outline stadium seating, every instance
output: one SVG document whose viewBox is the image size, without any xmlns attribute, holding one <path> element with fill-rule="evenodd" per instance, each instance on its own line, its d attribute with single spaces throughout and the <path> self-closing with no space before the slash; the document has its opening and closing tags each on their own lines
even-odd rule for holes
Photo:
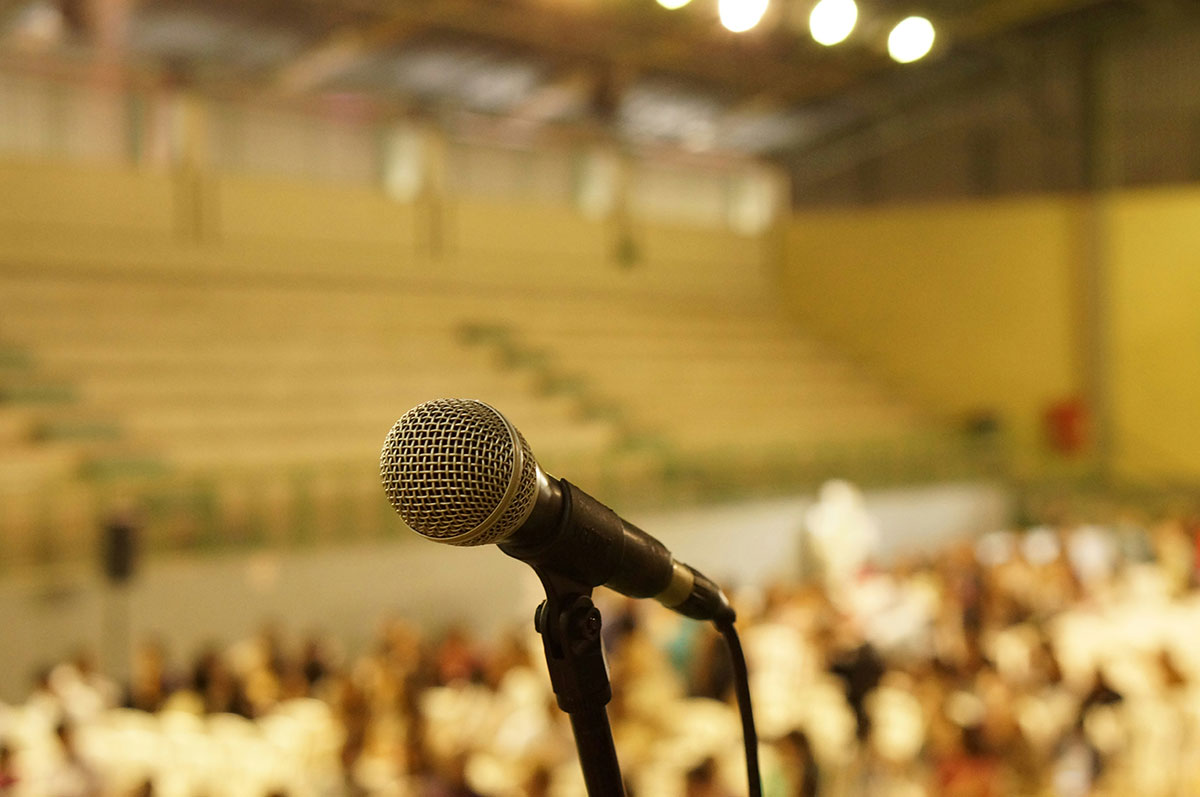
<svg viewBox="0 0 1200 797">
<path fill-rule="evenodd" d="M 736 474 L 746 486 L 765 473 L 787 478 L 777 465 L 832 446 L 902 439 L 929 427 L 919 414 L 855 364 L 802 331 L 769 293 L 766 239 L 638 222 L 633 261 L 614 264 L 614 231 L 560 208 L 448 199 L 443 206 L 398 204 L 372 191 L 218 175 L 181 175 L 164 200 L 164 177 L 58 167 L 42 175 L 60 187 L 36 207 L 0 212 L 0 227 L 15 234 L 0 241 L 0 435 L 7 453 L 0 475 L 8 562 L 44 548 L 50 556 L 84 549 L 97 519 L 129 502 L 148 507 L 152 537 L 166 547 L 222 540 L 260 541 L 330 526 L 302 518 L 346 516 L 363 529 L 395 525 L 377 491 L 374 455 L 391 423 L 411 405 L 446 394 L 491 401 L 521 429 L 546 469 L 600 488 L 658 494 L 668 474 Z M 122 209 L 86 206 L 93 219 L 76 224 L 71 187 L 91 195 L 111 189 L 132 203 Z M 67 489 L 88 494 L 65 519 L 54 496 Z M 40 172 L 24 165 L 10 175 L 22 191 Z"/>
</svg>

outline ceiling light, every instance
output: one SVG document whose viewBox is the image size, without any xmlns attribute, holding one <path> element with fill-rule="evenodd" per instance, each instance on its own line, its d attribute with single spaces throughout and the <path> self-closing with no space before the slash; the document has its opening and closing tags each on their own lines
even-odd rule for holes
<svg viewBox="0 0 1200 797">
<path fill-rule="evenodd" d="M 811 12 L 809 19 L 810 32 L 814 40 L 820 44 L 830 46 L 840 43 L 848 37 L 856 24 L 858 11 L 854 0 L 820 0 Z"/>
<path fill-rule="evenodd" d="M 925 56 L 931 50 L 935 37 L 934 28 L 928 19 L 917 16 L 911 16 L 898 23 L 891 32 L 888 39 L 888 53 L 898 63 L 911 63 Z"/>
<path fill-rule="evenodd" d="M 672 10 L 681 8 L 688 4 L 691 0 L 657 0 L 658 4 L 667 9 Z"/>
<path fill-rule="evenodd" d="M 723 26 L 732 32 L 738 33 L 750 30 L 761 20 L 766 11 L 769 0 L 719 0 L 718 9 L 720 20 Z"/>
</svg>

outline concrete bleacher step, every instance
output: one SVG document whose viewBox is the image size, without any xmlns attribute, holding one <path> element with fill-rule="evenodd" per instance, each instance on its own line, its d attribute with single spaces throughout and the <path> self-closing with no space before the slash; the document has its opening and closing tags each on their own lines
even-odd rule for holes
<svg viewBox="0 0 1200 797">
<path fill-rule="evenodd" d="M 75 477 L 84 461 L 83 455 L 76 447 L 68 445 L 29 444 L 7 447 L 4 457 L 0 457 L 0 485 L 7 486 L 42 484 Z"/>
<path fill-rule="evenodd" d="M 66 381 L 56 381 L 20 375 L 16 377 L 0 376 L 0 403 L 34 405 L 71 403 L 78 399 L 78 391 L 73 383 Z"/>
<path fill-rule="evenodd" d="M 674 307 L 669 313 L 638 317 L 624 308 L 607 315 L 560 313 L 547 318 L 530 316 L 513 325 L 491 316 L 460 331 L 465 342 L 498 350 L 504 364 L 537 372 L 543 390 L 575 397 L 590 417 L 605 417 L 622 426 L 625 445 L 643 439 L 667 450 L 679 438 L 695 449 L 744 444 L 761 447 L 780 443 L 811 446 L 821 441 L 849 441 L 910 423 L 912 413 L 896 412 L 891 399 L 872 380 L 810 338 L 801 335 L 776 313 L 723 313 Z M 566 339 L 562 345 L 554 344 L 559 335 Z"/>
<path fill-rule="evenodd" d="M 723 448 L 756 450 L 803 449 L 814 450 L 823 446 L 853 446 L 859 443 L 904 438 L 914 434 L 915 430 L 885 424 L 845 426 L 836 427 L 800 421 L 796 423 L 754 427 L 742 426 L 736 427 L 713 425 L 671 430 L 666 433 L 678 450 L 696 452 Z"/>
<path fill-rule="evenodd" d="M 440 359 L 455 356 L 455 350 L 415 342 L 411 352 L 397 346 L 372 348 L 362 341 L 345 340 L 310 343 L 293 339 L 281 332 L 282 341 L 230 341 L 219 348 L 211 341 L 158 339 L 153 343 L 157 350 L 136 350 L 122 342 L 101 344 L 108 352 L 93 352 L 48 345 L 40 362 L 43 372 L 99 379 L 116 380 L 132 377 L 171 379 L 180 373 L 218 379 L 233 379 L 245 374 L 250 376 L 294 373 L 309 371 L 317 378 L 412 368 L 416 370 Z"/>
<path fill-rule="evenodd" d="M 646 339 L 635 329 L 605 331 L 595 330 L 586 335 L 573 337 L 571 350 L 588 357 L 602 356 L 611 351 L 620 351 L 630 345 L 636 345 L 635 353 L 658 357 L 691 356 L 700 349 L 713 359 L 756 357 L 790 357 L 816 356 L 823 353 L 823 349 L 813 340 L 805 337 L 789 336 L 773 331 L 769 334 L 725 335 L 701 328 L 679 330 L 670 334 L 658 334 Z"/>
<path fill-rule="evenodd" d="M 141 480 L 162 477 L 173 472 L 173 465 L 164 456 L 141 452 L 122 453 L 118 452 L 108 452 L 103 454 L 87 457 L 80 465 L 78 472 L 82 478 L 98 481 L 106 481 Z"/>
<path fill-rule="evenodd" d="M 162 461 L 182 470 L 217 469 L 225 467 L 255 468 L 319 466 L 333 462 L 373 462 L 377 457 L 386 433 L 402 409 L 354 423 L 342 418 L 328 418 L 322 423 L 308 423 L 298 426 L 282 423 L 265 426 L 184 427 L 158 434 L 131 432 L 130 443 L 139 449 L 159 452 Z M 587 456 L 613 448 L 616 432 L 612 426 L 597 422 L 582 423 L 566 418 L 556 419 L 546 414 L 523 410 L 517 403 L 496 402 L 536 447 L 537 455 L 548 461 Z"/>
<path fill-rule="evenodd" d="M 128 442 L 141 448 L 169 452 L 189 458 L 196 456 L 191 452 L 241 447 L 271 448 L 283 452 L 306 448 L 313 440 L 340 440 L 343 447 L 354 456 L 364 457 L 366 452 L 377 452 L 395 419 L 407 409 L 398 407 L 356 412 L 328 412 L 311 414 L 298 411 L 243 411 L 204 416 L 195 416 L 181 413 L 159 418 L 140 417 L 128 419 Z M 546 448 L 559 450 L 606 448 L 613 444 L 616 431 L 612 425 L 598 420 L 585 421 L 565 415 L 555 417 L 552 410 L 531 409 L 518 402 L 495 402 L 527 436 L 541 440 Z"/>
<path fill-rule="evenodd" d="M 110 419 L 101 419 L 70 417 L 61 418 L 50 417 L 41 419 L 33 425 L 32 438 L 42 442 L 72 441 L 81 442 L 108 442 L 120 440 L 124 433 L 120 424 Z"/>
<path fill-rule="evenodd" d="M 782 377 L 790 376 L 824 380 L 848 378 L 856 372 L 848 363 L 806 353 L 787 354 L 772 350 L 745 349 L 739 352 L 711 350 L 700 344 L 692 342 L 673 350 L 665 351 L 653 345 L 623 347 L 616 345 L 590 351 L 571 348 L 558 353 L 551 360 L 560 368 L 574 370 L 594 370 L 619 368 L 630 374 L 658 373 L 672 369 L 723 379 Z"/>
<path fill-rule="evenodd" d="M 24 371 L 30 369 L 33 365 L 33 357 L 27 348 L 23 347 L 0 344 L 0 373 L 8 371 Z"/>
<path fill-rule="evenodd" d="M 93 411 L 120 414 L 136 407 L 140 412 L 178 409 L 213 413 L 245 406 L 258 408 L 273 407 L 337 408 L 381 405 L 398 406 L 405 396 L 415 396 L 422 400 L 448 395 L 471 397 L 484 392 L 494 395 L 526 395 L 533 390 L 533 379 L 527 375 L 511 373 L 479 373 L 479 369 L 451 364 L 445 370 L 418 372 L 402 368 L 376 369 L 347 374 L 269 373 L 265 365 L 255 379 L 252 374 L 218 377 L 211 375 L 183 372 L 169 379 L 153 377 L 117 378 L 110 375 L 84 379 L 80 387 L 81 398 Z"/>
<path fill-rule="evenodd" d="M 444 396 L 478 398 L 496 406 L 520 429 L 545 467 L 604 489 L 661 478 L 671 456 L 704 458 L 722 450 L 744 451 L 748 462 L 765 462 L 763 451 L 802 451 L 826 442 L 866 437 L 910 422 L 902 411 L 891 415 L 888 394 L 820 342 L 800 332 L 775 306 L 637 298 L 625 294 L 535 295 L 516 290 L 452 290 L 387 283 L 342 283 L 335 279 L 248 280 L 229 273 L 180 270 L 178 274 L 0 275 L 0 314 L 6 346 L 33 356 L 4 368 L 0 346 L 0 397 L 9 384 L 43 401 L 0 406 L 0 441 L 36 441 L 74 451 L 75 472 L 97 479 L 133 479 L 224 472 L 228 469 L 279 474 L 373 461 L 394 419 L 417 403 Z M 38 413 L 5 417 L 4 410 Z"/>
<path fill-rule="evenodd" d="M 27 407 L 17 407 L 10 405 L 0 405 L 0 446 L 13 447 L 30 442 L 34 437 L 36 422 L 36 414 Z"/>
<path fill-rule="evenodd" d="M 122 318 L 109 325 L 98 321 L 64 324 L 36 321 L 25 324 L 12 337 L 25 345 L 65 347 L 79 346 L 106 347 L 118 357 L 131 349 L 195 347 L 201 355 L 212 349 L 254 345 L 273 351 L 310 352 L 327 356 L 339 350 L 356 353 L 359 349 L 401 355 L 407 350 L 416 353 L 429 349 L 432 356 L 440 348 L 447 350 L 456 345 L 456 340 L 440 340 L 441 330 L 388 329 L 371 327 L 347 330 L 303 323 L 304 312 L 295 312 L 286 321 L 246 323 L 234 315 L 210 314 L 176 318 L 164 323 L 150 317 L 136 324 Z"/>
</svg>

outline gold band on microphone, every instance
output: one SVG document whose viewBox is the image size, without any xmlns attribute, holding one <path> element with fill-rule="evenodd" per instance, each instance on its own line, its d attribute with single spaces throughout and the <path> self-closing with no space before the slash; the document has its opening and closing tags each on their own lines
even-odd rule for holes
<svg viewBox="0 0 1200 797">
<path fill-rule="evenodd" d="M 684 602 L 690 597 L 695 581 L 694 576 L 690 568 L 677 562 L 673 561 L 673 570 L 671 580 L 666 588 L 654 598 L 668 608 L 672 608 Z"/>
</svg>

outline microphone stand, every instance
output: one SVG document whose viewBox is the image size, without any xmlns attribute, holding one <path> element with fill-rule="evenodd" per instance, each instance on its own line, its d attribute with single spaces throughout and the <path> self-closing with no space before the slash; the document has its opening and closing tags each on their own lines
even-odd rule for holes
<svg viewBox="0 0 1200 797">
<path fill-rule="evenodd" d="M 625 793 L 606 708 L 613 695 L 601 643 L 601 615 L 591 600 L 592 588 L 568 578 L 534 566 L 548 596 L 535 612 L 535 628 L 541 636 L 551 682 L 559 707 L 569 715 L 588 797 L 624 797 Z"/>
</svg>

